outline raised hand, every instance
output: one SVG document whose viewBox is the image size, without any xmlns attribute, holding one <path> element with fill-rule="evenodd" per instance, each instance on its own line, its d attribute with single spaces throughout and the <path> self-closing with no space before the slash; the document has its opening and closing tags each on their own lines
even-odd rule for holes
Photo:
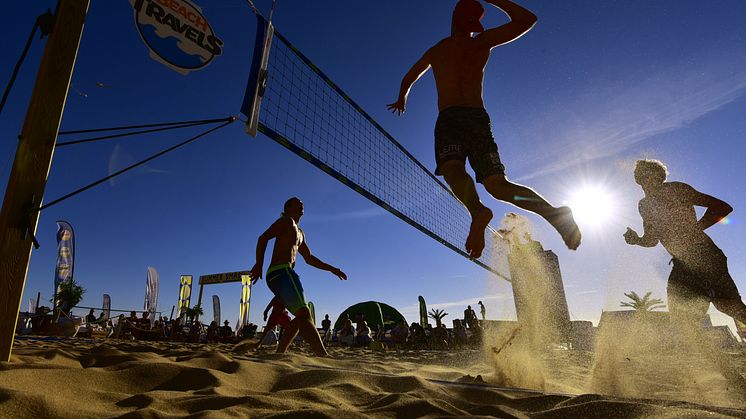
<svg viewBox="0 0 746 419">
<path fill-rule="evenodd" d="M 400 99 L 395 102 L 387 105 L 387 108 L 394 113 L 400 115 L 405 112 L 405 101 L 402 99 Z"/>
</svg>

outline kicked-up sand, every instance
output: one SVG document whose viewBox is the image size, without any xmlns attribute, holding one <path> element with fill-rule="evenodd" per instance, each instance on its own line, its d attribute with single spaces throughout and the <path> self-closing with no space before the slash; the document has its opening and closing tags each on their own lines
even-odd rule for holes
<svg viewBox="0 0 746 419">
<path fill-rule="evenodd" d="M 358 348 L 330 348 L 333 359 L 311 357 L 306 347 L 292 347 L 288 354 L 277 355 L 269 349 L 257 353 L 247 349 L 251 345 L 201 344 L 74 339 L 46 340 L 16 339 L 11 362 L 0 363 L 0 418 L 75 418 L 128 417 L 136 418 L 215 417 L 312 417 L 316 418 L 481 416 L 488 417 L 576 418 L 585 417 L 639 417 L 662 418 L 699 417 L 746 417 L 746 404 L 708 404 L 692 400 L 690 387 L 678 392 L 678 387 L 667 382 L 654 365 L 630 364 L 630 368 L 618 371 L 628 380 L 643 382 L 651 392 L 640 394 L 641 398 L 627 398 L 606 394 L 584 394 L 594 385 L 603 385 L 603 378 L 593 379 L 594 371 L 605 367 L 595 366 L 593 353 L 561 350 L 546 352 L 540 364 L 542 371 L 532 373 L 541 377 L 541 391 L 498 387 L 511 373 L 514 387 L 521 370 L 517 358 L 515 371 L 496 373 L 494 354 L 488 350 L 474 349 L 439 351 L 384 352 Z M 710 377 L 710 384 L 722 385 L 722 378 Z M 661 358 L 660 362 L 675 363 L 676 359 Z M 523 369 L 531 370 L 529 356 Z"/>
</svg>

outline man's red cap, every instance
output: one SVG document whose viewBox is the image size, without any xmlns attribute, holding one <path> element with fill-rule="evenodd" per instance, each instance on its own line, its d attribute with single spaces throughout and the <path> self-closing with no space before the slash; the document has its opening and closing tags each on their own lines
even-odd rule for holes
<svg viewBox="0 0 746 419">
<path fill-rule="evenodd" d="M 460 29 L 470 32 L 483 32 L 484 28 L 480 21 L 484 15 L 484 9 L 480 2 L 476 0 L 459 0 L 454 9 L 453 14 L 453 21 L 455 26 Z"/>
</svg>

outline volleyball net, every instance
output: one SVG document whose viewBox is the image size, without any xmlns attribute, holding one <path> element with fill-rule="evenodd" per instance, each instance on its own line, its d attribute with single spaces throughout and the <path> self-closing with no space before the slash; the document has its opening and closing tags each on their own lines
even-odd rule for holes
<svg viewBox="0 0 746 419">
<path fill-rule="evenodd" d="M 258 13 L 257 35 L 251 71 L 241 112 L 248 117 L 247 130 L 251 135 L 262 133 L 422 232 L 456 252 L 469 258 L 463 247 L 469 231 L 471 217 L 467 210 L 448 188 L 398 142 L 312 62 L 279 33 Z M 486 249 L 479 259 L 470 259 L 487 270 L 507 280 L 507 246 L 495 230 L 489 227 L 485 233 Z"/>
</svg>

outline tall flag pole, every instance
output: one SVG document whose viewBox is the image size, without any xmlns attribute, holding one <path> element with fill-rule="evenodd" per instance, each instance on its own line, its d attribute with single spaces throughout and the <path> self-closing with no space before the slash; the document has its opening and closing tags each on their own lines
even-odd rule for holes
<svg viewBox="0 0 746 419">
<path fill-rule="evenodd" d="M 425 301 L 423 297 L 419 296 L 418 298 L 419 302 L 420 326 L 425 327 L 428 323 L 427 309 Z"/>
<path fill-rule="evenodd" d="M 177 317 L 181 317 L 186 311 L 190 306 L 191 293 L 193 276 L 191 275 L 180 275 L 179 301 L 177 315 Z"/>
<path fill-rule="evenodd" d="M 250 300 L 251 294 L 251 279 L 250 275 L 241 275 L 242 289 L 240 304 L 239 317 L 239 323 L 237 329 L 242 328 L 249 323 Z"/>
<path fill-rule="evenodd" d="M 219 296 L 215 295 L 212 296 L 213 308 L 214 320 L 219 326 L 221 321 L 221 316 L 220 301 Z"/>
<path fill-rule="evenodd" d="M 104 320 L 108 321 L 110 319 L 111 299 L 109 295 L 107 294 L 103 294 L 103 306 L 102 304 L 103 316 Z"/>
<path fill-rule="evenodd" d="M 73 276 L 75 248 L 74 233 L 71 224 L 60 219 L 57 223 L 57 257 L 55 269 L 53 307 L 57 309 L 57 295 L 61 284 L 70 280 Z"/>
<path fill-rule="evenodd" d="M 149 312 L 151 327 L 156 320 L 155 318 L 157 307 L 159 287 L 159 283 L 158 274 L 155 268 L 151 267 L 148 267 L 147 272 L 147 281 L 146 294 L 144 306 L 144 310 Z"/>
</svg>

